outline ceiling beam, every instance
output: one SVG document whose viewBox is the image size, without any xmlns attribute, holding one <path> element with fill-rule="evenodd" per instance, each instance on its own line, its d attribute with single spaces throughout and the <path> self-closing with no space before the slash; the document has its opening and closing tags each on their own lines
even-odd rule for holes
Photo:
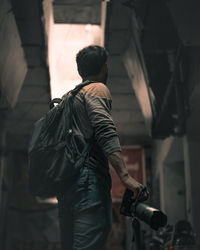
<svg viewBox="0 0 200 250">
<path fill-rule="evenodd" d="M 143 70 L 143 66 L 141 63 L 141 58 L 140 58 L 138 49 L 136 46 L 136 41 L 132 40 L 128 48 L 125 52 L 123 56 L 123 60 L 130 79 L 132 83 L 132 86 L 136 95 L 139 104 L 143 115 L 145 120 L 146 125 L 149 135 L 151 134 L 152 120 L 152 115 L 153 117 L 152 110 L 152 101 L 150 98 L 149 88 L 147 85 L 147 80 Z"/>
<path fill-rule="evenodd" d="M 89 0 L 79 1 L 78 4 L 75 0 L 74 2 L 68 0 L 62 1 L 54 0 L 53 5 L 54 19 L 55 23 L 82 24 L 95 24 L 100 25 L 101 21 L 101 1 L 99 0 Z"/>
</svg>

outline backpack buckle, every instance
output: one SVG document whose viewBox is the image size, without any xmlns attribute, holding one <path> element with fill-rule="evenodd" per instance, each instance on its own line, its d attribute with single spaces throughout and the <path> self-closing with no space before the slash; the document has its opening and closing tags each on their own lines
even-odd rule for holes
<svg viewBox="0 0 200 250">
<path fill-rule="evenodd" d="M 69 129 L 68 132 L 68 134 L 72 134 L 73 130 L 72 132 L 72 129 Z"/>
</svg>

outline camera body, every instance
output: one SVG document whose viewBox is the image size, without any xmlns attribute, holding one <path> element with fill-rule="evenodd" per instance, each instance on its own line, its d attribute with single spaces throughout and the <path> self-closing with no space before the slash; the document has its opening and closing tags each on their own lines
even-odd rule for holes
<svg viewBox="0 0 200 250">
<path fill-rule="evenodd" d="M 164 227 L 167 223 L 167 216 L 161 211 L 155 208 L 153 208 L 143 203 L 138 201 L 138 199 L 134 200 L 132 199 L 133 193 L 131 190 L 127 189 L 126 190 L 124 194 L 120 210 L 120 214 L 134 218 L 135 217 L 149 225 L 152 229 L 157 230 L 161 227 Z"/>
</svg>

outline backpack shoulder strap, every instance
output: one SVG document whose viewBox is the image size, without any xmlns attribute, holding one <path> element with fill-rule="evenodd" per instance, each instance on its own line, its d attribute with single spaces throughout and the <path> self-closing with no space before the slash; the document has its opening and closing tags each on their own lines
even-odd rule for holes
<svg viewBox="0 0 200 250">
<path fill-rule="evenodd" d="M 72 90 L 68 92 L 70 96 L 69 97 L 68 101 L 69 101 L 70 112 L 70 116 L 73 117 L 74 112 L 73 107 L 73 102 L 76 95 L 83 87 L 92 83 L 94 83 L 94 81 L 92 81 L 86 80 L 86 81 L 79 84 Z M 70 127 L 72 127 L 72 119 L 70 119 Z"/>
<path fill-rule="evenodd" d="M 53 98 L 49 104 L 49 108 L 52 109 L 53 108 L 55 103 L 59 104 L 62 100 L 63 99 L 58 98 L 54 98 L 54 100 Z"/>
<path fill-rule="evenodd" d="M 95 81 L 91 81 L 87 80 L 79 84 L 72 90 L 71 89 L 71 94 L 74 96 L 84 87 L 92 83 L 95 83 Z"/>
</svg>

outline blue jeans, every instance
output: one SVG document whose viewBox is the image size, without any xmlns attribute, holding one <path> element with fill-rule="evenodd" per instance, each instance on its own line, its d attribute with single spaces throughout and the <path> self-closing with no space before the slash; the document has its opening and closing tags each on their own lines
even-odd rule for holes
<svg viewBox="0 0 200 250">
<path fill-rule="evenodd" d="M 58 201 L 60 227 L 61 243 L 61 250 L 103 250 L 105 246 L 107 238 L 112 226 L 112 202 L 110 194 L 110 188 L 107 183 L 105 176 L 98 173 L 94 170 L 84 167 L 81 171 L 80 177 L 74 183 L 67 191 L 66 193 L 57 197 Z"/>
</svg>

